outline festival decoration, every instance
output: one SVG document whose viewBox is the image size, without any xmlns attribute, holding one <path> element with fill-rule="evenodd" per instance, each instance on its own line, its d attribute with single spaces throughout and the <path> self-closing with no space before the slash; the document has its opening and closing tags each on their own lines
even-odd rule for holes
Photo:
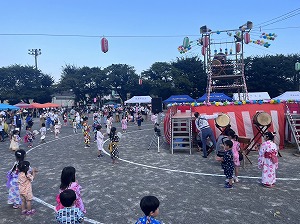
<svg viewBox="0 0 300 224">
<path fill-rule="evenodd" d="M 244 35 L 244 43 L 246 44 L 250 43 L 250 35 L 247 31 Z"/>
<path fill-rule="evenodd" d="M 182 54 L 185 53 L 192 48 L 191 45 L 192 42 L 193 44 L 193 41 L 190 41 L 188 37 L 185 37 L 183 40 L 183 45 L 181 45 L 178 47 L 178 51 Z"/>
<path fill-rule="evenodd" d="M 102 52 L 106 53 L 108 50 L 108 40 L 107 39 L 103 37 L 101 40 L 101 48 Z"/>
<path fill-rule="evenodd" d="M 240 43 L 236 43 L 236 53 L 239 53 L 241 50 L 241 44 Z"/>
<path fill-rule="evenodd" d="M 209 37 L 208 36 L 204 36 L 203 39 L 203 46 L 206 48 L 209 44 Z"/>
<path fill-rule="evenodd" d="M 206 52 L 206 48 L 203 46 L 202 45 L 201 52 L 203 56 L 204 56 Z"/>
</svg>

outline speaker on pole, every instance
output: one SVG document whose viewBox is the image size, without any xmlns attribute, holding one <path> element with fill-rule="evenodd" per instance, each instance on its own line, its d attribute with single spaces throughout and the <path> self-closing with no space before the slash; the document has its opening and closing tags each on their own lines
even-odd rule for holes
<svg viewBox="0 0 300 224">
<path fill-rule="evenodd" d="M 152 113 L 157 114 L 163 111 L 162 108 L 162 98 L 160 97 L 156 98 L 152 98 L 151 101 L 152 109 Z"/>
</svg>

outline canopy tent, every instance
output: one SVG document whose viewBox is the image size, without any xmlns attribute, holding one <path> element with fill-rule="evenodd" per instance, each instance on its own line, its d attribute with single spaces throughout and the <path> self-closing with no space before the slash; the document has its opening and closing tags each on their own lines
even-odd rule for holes
<svg viewBox="0 0 300 224">
<path fill-rule="evenodd" d="M 7 104 L 0 104 L 0 110 L 9 110 L 7 109 L 12 110 L 17 110 L 21 108 L 19 107 Z"/>
<path fill-rule="evenodd" d="M 117 105 L 117 103 L 112 101 L 107 101 L 109 102 L 104 103 L 104 105 Z"/>
<path fill-rule="evenodd" d="M 34 107 L 32 108 L 42 109 L 40 108 L 45 108 L 44 104 L 36 103 L 32 103 L 30 104 Z"/>
<path fill-rule="evenodd" d="M 288 91 L 284 93 L 274 98 L 274 99 L 279 100 L 285 101 L 290 100 L 300 101 L 300 91 Z"/>
<path fill-rule="evenodd" d="M 13 105 L 16 106 L 20 108 L 34 108 L 33 105 L 22 102 L 18 102 L 20 103 Z"/>
<path fill-rule="evenodd" d="M 124 102 L 125 104 L 132 103 L 140 103 L 138 104 L 143 103 L 151 103 L 151 99 L 153 99 L 149 96 L 135 96 L 130 99 Z"/>
<path fill-rule="evenodd" d="M 162 102 L 166 103 L 188 103 L 195 102 L 195 100 L 189 96 L 187 95 L 173 95 L 171 96 L 167 99 Z"/>
<path fill-rule="evenodd" d="M 49 108 L 60 107 L 60 105 L 59 104 L 51 103 L 45 103 L 40 105 L 43 105 L 43 108 Z"/>
<path fill-rule="evenodd" d="M 271 99 L 268 93 L 269 92 L 248 92 L 249 101 L 250 100 L 269 100 Z M 233 95 L 233 99 L 236 100 L 240 100 L 239 98 L 239 94 L 238 93 L 234 93 Z M 241 101 L 243 99 L 247 99 L 247 98 L 245 93 L 240 93 L 240 95 Z"/>
<path fill-rule="evenodd" d="M 229 97 L 223 93 L 211 93 L 210 96 L 210 100 L 208 101 L 232 101 L 232 98 Z M 199 102 L 203 102 L 207 100 L 207 95 L 206 93 L 201 97 L 200 97 L 195 101 Z"/>
</svg>

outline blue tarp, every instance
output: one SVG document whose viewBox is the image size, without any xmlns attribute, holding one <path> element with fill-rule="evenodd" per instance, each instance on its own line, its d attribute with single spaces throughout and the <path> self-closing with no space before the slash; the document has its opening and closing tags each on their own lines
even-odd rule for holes
<svg viewBox="0 0 300 224">
<path fill-rule="evenodd" d="M 195 102 L 195 100 L 189 96 L 187 95 L 173 95 L 171 96 L 167 99 L 162 102 L 166 103 L 188 103 Z"/>
<path fill-rule="evenodd" d="M 209 100 L 210 102 L 215 101 L 230 101 L 234 100 L 223 93 L 211 93 L 210 96 L 210 100 Z M 207 94 L 202 95 L 204 96 L 198 98 L 197 101 L 198 102 L 202 102 L 206 101 L 207 97 Z"/>
<path fill-rule="evenodd" d="M 6 109 L 14 110 L 21 109 L 19 107 L 7 104 L 0 104 L 0 110 L 8 110 Z"/>
</svg>

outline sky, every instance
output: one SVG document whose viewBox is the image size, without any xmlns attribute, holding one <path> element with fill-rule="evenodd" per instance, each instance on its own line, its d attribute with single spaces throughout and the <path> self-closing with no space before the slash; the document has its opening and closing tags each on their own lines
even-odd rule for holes
<svg viewBox="0 0 300 224">
<path fill-rule="evenodd" d="M 222 1 L 218 0 L 212 1 L 192 0 L 188 1 L 170 0 L 109 0 L 105 1 L 97 0 L 12 0 L 8 1 L 0 0 L 0 67 L 5 67 L 16 64 L 35 66 L 34 56 L 28 54 L 28 49 L 41 49 L 42 54 L 38 56 L 38 67 L 43 73 L 51 75 L 56 81 L 60 79 L 63 67 L 67 65 L 98 67 L 104 68 L 113 64 L 126 64 L 134 67 L 138 74 L 150 68 L 154 62 L 171 62 L 182 56 L 197 56 L 202 57 L 200 47 L 196 46 L 185 54 L 180 54 L 177 48 L 181 45 L 185 36 L 194 41 L 201 37 L 199 30 L 201 26 L 206 25 L 214 31 L 221 30 L 236 29 L 248 21 L 252 21 L 254 26 L 250 33 L 252 40 L 260 39 L 260 33 L 275 33 L 278 37 L 273 41 L 268 42 L 272 45 L 267 48 L 252 43 L 244 46 L 244 56 L 257 56 L 281 54 L 300 54 L 299 40 L 300 32 L 300 0 L 272 1 L 260 1 L 256 0 L 248 1 Z M 109 48 L 107 53 L 102 53 L 100 42 L 103 37 L 108 38 Z M 214 34 L 215 40 L 227 41 L 228 36 Z M 221 44 L 213 48 L 222 49 L 233 47 Z"/>
</svg>

